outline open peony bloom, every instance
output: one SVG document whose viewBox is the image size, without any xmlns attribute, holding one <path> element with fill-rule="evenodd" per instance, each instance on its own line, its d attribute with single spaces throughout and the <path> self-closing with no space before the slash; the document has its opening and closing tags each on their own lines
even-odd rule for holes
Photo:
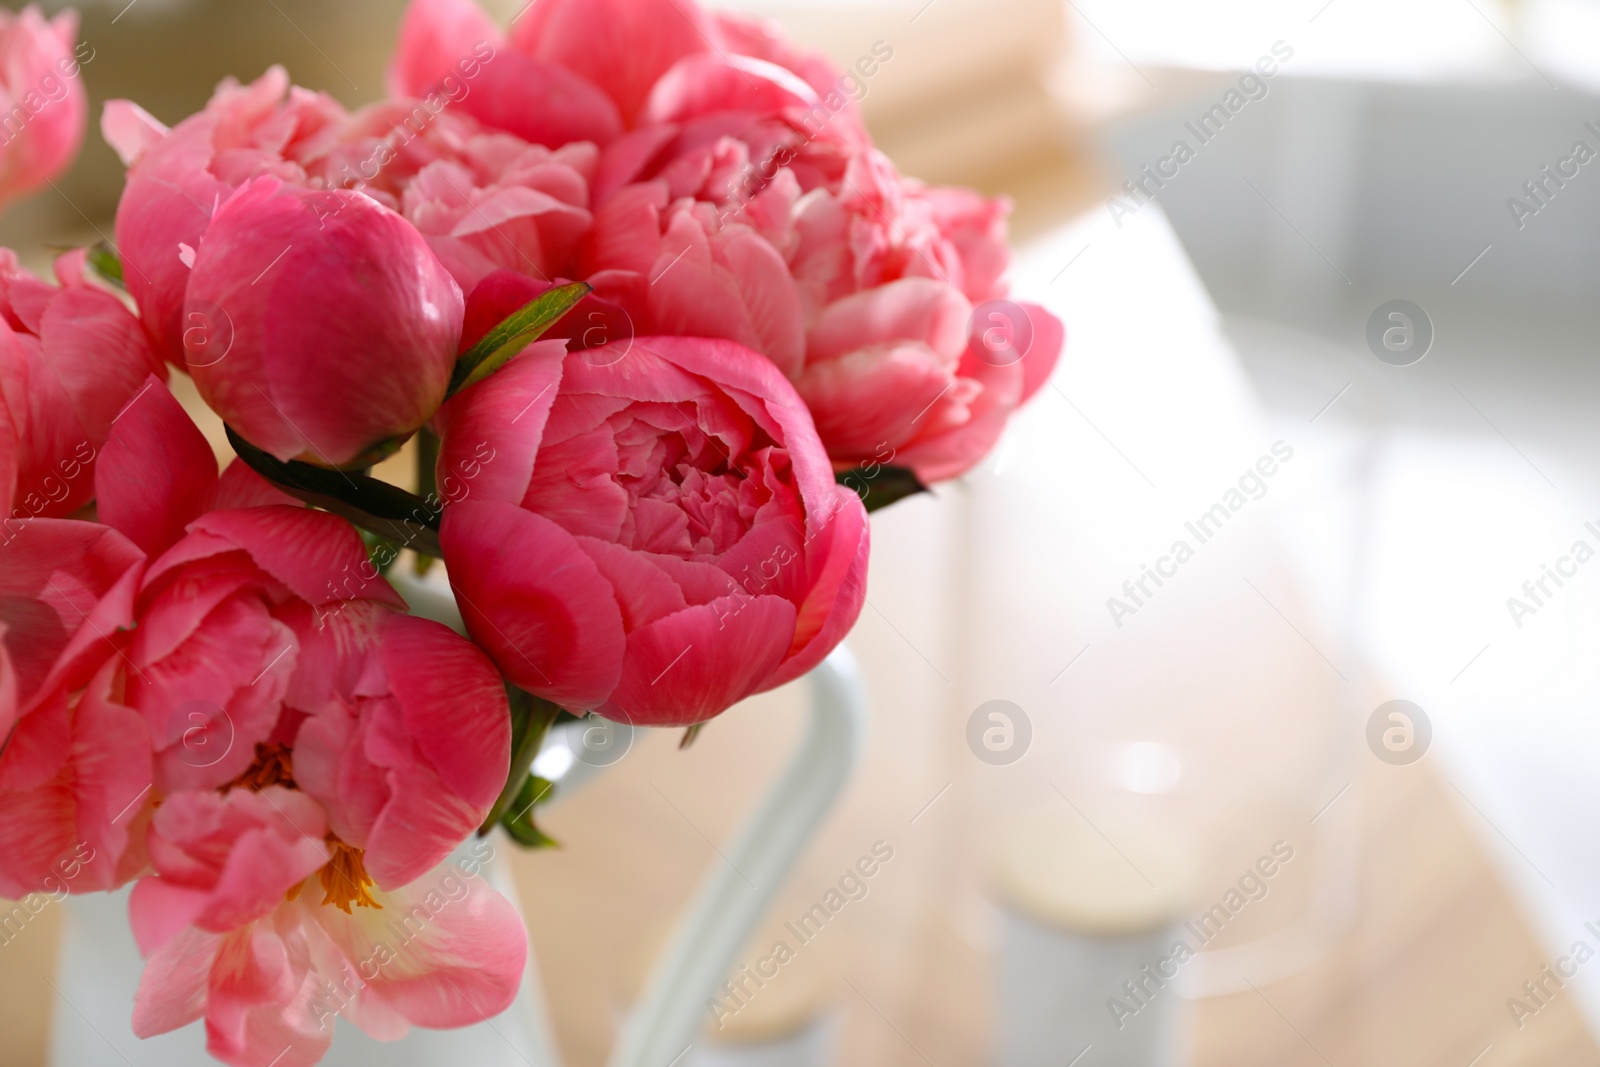
<svg viewBox="0 0 1600 1067">
<path fill-rule="evenodd" d="M 35 3 L 20 12 L 0 11 L 0 206 L 45 186 L 70 166 L 82 145 L 87 121 L 87 96 L 80 77 L 80 61 L 93 57 L 93 49 L 76 43 L 78 17 L 74 11 L 64 11 L 47 21 Z"/>
<path fill-rule="evenodd" d="M 0 506 L 0 543 L 15 535 L 19 520 L 31 517 L 64 517 L 94 497 L 94 463 L 118 413 L 154 373 L 165 375 L 138 322 L 113 294 L 87 283 L 84 252 L 67 253 L 55 262 L 60 286 L 50 284 L 22 269 L 12 251 L 0 248 Z"/>
<path fill-rule="evenodd" d="M 864 510 L 856 496 L 837 485 L 803 404 L 773 365 L 729 341 L 676 338 L 642 338 L 566 354 L 564 341 L 538 341 L 494 376 L 462 393 L 444 408 L 441 471 L 465 469 L 487 444 L 494 459 L 480 465 L 470 496 L 446 509 L 440 539 L 469 631 L 513 682 L 558 704 L 638 724 L 685 725 L 710 719 L 743 698 L 806 674 L 845 636 L 861 610 L 869 539 Z"/>
<path fill-rule="evenodd" d="M 349 912 L 324 902 L 326 892 L 347 884 L 343 868 L 312 877 L 258 920 L 221 933 L 193 924 L 155 945 L 144 943 L 150 955 L 134 1006 L 134 1033 L 148 1038 L 205 1018 L 209 1054 L 235 1067 L 311 1067 L 328 1051 L 340 1015 L 380 1041 L 399 1039 L 414 1025 L 443 1029 L 470 1025 L 504 1012 L 516 995 L 526 961 L 526 929 L 512 905 L 472 872 L 446 864 L 398 891 L 372 890 Z M 230 866 L 249 844 L 265 839 L 281 842 L 287 816 L 277 825 L 256 823 L 227 854 Z M 188 848 L 211 854 L 210 826 L 197 826 Z M 132 910 L 136 932 L 143 922 L 139 892 L 148 882 L 136 888 Z M 194 864 L 187 851 L 175 865 Z"/>
<path fill-rule="evenodd" d="M 0 759 L 0 800 L 17 841 L 0 853 L 0 888 L 33 886 L 60 866 L 60 842 L 89 841 L 99 865 L 83 887 L 107 889 L 149 865 L 129 904 L 135 935 L 149 961 L 135 1007 L 135 1030 L 146 1037 L 205 1017 L 211 1054 L 238 1067 L 317 1062 L 341 1013 L 377 1037 L 400 1037 L 409 1025 L 462 1026 L 505 1009 L 520 984 L 526 949 L 522 925 L 511 905 L 485 886 L 438 867 L 486 818 L 507 777 L 511 735 L 506 691 L 487 656 L 440 624 L 413 617 L 371 564 L 356 530 L 338 517 L 296 506 L 238 463 L 219 478 L 209 446 L 163 386 L 152 379 L 116 423 L 97 472 L 102 517 L 119 529 L 34 519 L 3 556 L 19 593 L 0 597 L 0 618 L 32 624 L 16 655 L 0 658 L 0 710 L 21 721 Z M 65 627 L 71 607 L 88 614 L 80 629 Z"/>
<path fill-rule="evenodd" d="M 136 885 L 129 910 L 136 938 L 149 961 L 136 1001 L 134 1027 L 142 1037 L 165 1032 L 205 1016 L 210 1054 L 238 1067 L 316 1063 L 333 1039 L 333 1017 L 342 1014 L 375 1037 L 396 1039 L 412 1025 L 462 1027 L 505 1010 L 520 985 L 526 954 L 525 931 L 512 905 L 479 881 L 439 865 L 485 818 L 504 781 L 510 758 L 509 712 L 498 676 L 482 652 L 442 626 L 368 603 L 354 605 L 304 645 L 290 698 L 315 709 L 308 715 L 287 711 L 273 744 L 258 746 L 255 762 L 224 791 L 182 791 L 168 798 L 152 820 L 148 848 L 155 874 Z"/>
<path fill-rule="evenodd" d="M 559 147 L 557 130 L 534 117 L 554 112 L 587 116 L 565 134 L 600 148 L 589 205 L 594 219 L 564 276 L 582 278 L 626 312 L 637 333 L 726 338 L 765 354 L 800 388 L 831 458 L 840 470 L 868 463 L 910 467 L 927 483 L 961 475 L 989 451 L 1010 414 L 1050 376 L 1065 338 L 1059 323 L 1040 307 L 1004 305 L 1020 340 L 1000 357 L 968 344 L 991 330 L 990 305 L 1005 298 L 1007 204 L 964 189 L 933 187 L 903 177 L 871 143 L 854 104 L 895 51 L 882 41 L 848 73 L 790 44 L 774 26 L 736 14 L 704 12 L 693 0 L 540 0 L 503 37 L 471 0 L 412 0 L 391 71 L 392 89 L 415 96 L 445 82 L 477 41 L 487 41 L 497 57 L 482 70 L 494 91 L 468 95 L 459 106 L 490 126 Z M 538 276 L 558 273 L 542 262 Z"/>
<path fill-rule="evenodd" d="M 200 245 L 186 291 L 185 314 L 192 325 L 184 337 L 188 367 L 206 404 L 253 444 L 283 460 L 298 459 L 328 467 L 367 466 L 402 442 L 432 416 L 445 397 L 457 353 L 463 314 L 462 292 L 413 226 L 372 199 L 350 190 L 309 190 L 265 175 L 242 186 L 215 214 Z"/>
</svg>

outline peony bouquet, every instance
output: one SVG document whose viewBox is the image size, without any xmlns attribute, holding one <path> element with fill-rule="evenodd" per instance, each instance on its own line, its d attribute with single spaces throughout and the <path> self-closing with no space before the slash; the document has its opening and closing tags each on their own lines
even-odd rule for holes
<svg viewBox="0 0 1600 1067">
<path fill-rule="evenodd" d="M 147 966 L 132 1011 L 135 1032 L 154 1036 L 204 1017 L 210 1054 L 239 1067 L 316 1064 L 340 1016 L 379 1039 L 476 1022 L 511 1003 L 523 973 L 527 937 L 512 904 L 448 859 L 465 840 L 496 828 L 536 845 L 530 761 L 550 726 L 566 715 L 693 729 L 745 698 L 802 677 L 847 635 L 863 604 L 871 510 L 969 470 L 1053 369 L 1065 336 L 1048 312 L 1006 300 L 1005 203 L 904 178 L 870 142 L 840 72 L 766 24 L 672 0 L 539 0 L 505 33 L 469 0 L 416 0 L 406 14 L 385 100 L 353 112 L 271 70 L 251 84 L 224 82 L 206 109 L 169 128 L 128 100 L 106 105 L 101 130 L 128 167 L 112 243 L 60 256 L 49 282 L 0 257 L 0 896 L 132 888 L 128 917 Z M 70 15 L 48 24 L 32 9 L 0 24 L 6 90 L 25 119 L 0 148 L 0 191 L 13 196 L 47 182 L 71 159 L 84 125 Z M 442 560 L 468 636 L 413 614 L 384 575 L 408 549 L 417 568 Z M 236 457 L 224 467 L 166 383 L 182 373 L 224 423 Z M 384 938 L 384 917 L 423 908 L 432 919 L 397 952 Z M 387 485 L 370 470 L 405 447 L 417 457 L 416 485 Z M 32 111 L 30 78 L 59 85 Z"/>
</svg>

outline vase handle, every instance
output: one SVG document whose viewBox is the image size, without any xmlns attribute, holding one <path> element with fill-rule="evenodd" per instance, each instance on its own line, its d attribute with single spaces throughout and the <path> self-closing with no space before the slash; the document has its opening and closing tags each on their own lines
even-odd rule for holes
<svg viewBox="0 0 1600 1067">
<path fill-rule="evenodd" d="M 726 850 L 726 862 L 718 861 L 704 878 L 666 951 L 657 963 L 642 998 L 628 1018 L 609 1067 L 672 1067 L 682 1059 L 707 1019 L 708 1004 L 729 973 L 736 958 L 850 779 L 865 741 L 868 719 L 867 693 L 854 658 L 842 645 L 810 674 L 810 723 L 799 750 L 780 780 Z"/>
</svg>

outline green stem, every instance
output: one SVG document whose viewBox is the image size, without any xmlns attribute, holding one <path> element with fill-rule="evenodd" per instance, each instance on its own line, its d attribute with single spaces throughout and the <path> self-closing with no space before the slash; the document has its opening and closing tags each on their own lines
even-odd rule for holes
<svg viewBox="0 0 1600 1067">
<path fill-rule="evenodd" d="M 508 686 L 513 728 L 513 752 L 507 782 L 478 833 L 484 837 L 501 821 L 510 805 L 532 774 L 531 764 L 541 747 L 549 729 L 561 712 L 558 706 L 512 686 Z"/>
<path fill-rule="evenodd" d="M 437 468 L 441 446 L 440 437 L 425 427 L 418 432 L 416 464 L 417 478 L 417 494 L 424 502 L 437 506 L 443 506 L 438 495 Z M 425 577 L 435 561 L 433 556 L 419 552 L 415 561 L 415 572 L 418 577 Z"/>
</svg>

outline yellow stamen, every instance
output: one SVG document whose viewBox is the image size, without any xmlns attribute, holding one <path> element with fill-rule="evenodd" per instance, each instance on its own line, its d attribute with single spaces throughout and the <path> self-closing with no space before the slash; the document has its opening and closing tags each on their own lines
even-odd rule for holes
<svg viewBox="0 0 1600 1067">
<path fill-rule="evenodd" d="M 381 905 L 366 890 L 375 883 L 364 869 L 363 850 L 349 846 L 331 834 L 327 838 L 331 859 L 318 871 L 318 878 L 325 892 L 323 904 L 332 904 L 348 914 L 352 913 L 351 905 L 381 909 Z"/>
</svg>

